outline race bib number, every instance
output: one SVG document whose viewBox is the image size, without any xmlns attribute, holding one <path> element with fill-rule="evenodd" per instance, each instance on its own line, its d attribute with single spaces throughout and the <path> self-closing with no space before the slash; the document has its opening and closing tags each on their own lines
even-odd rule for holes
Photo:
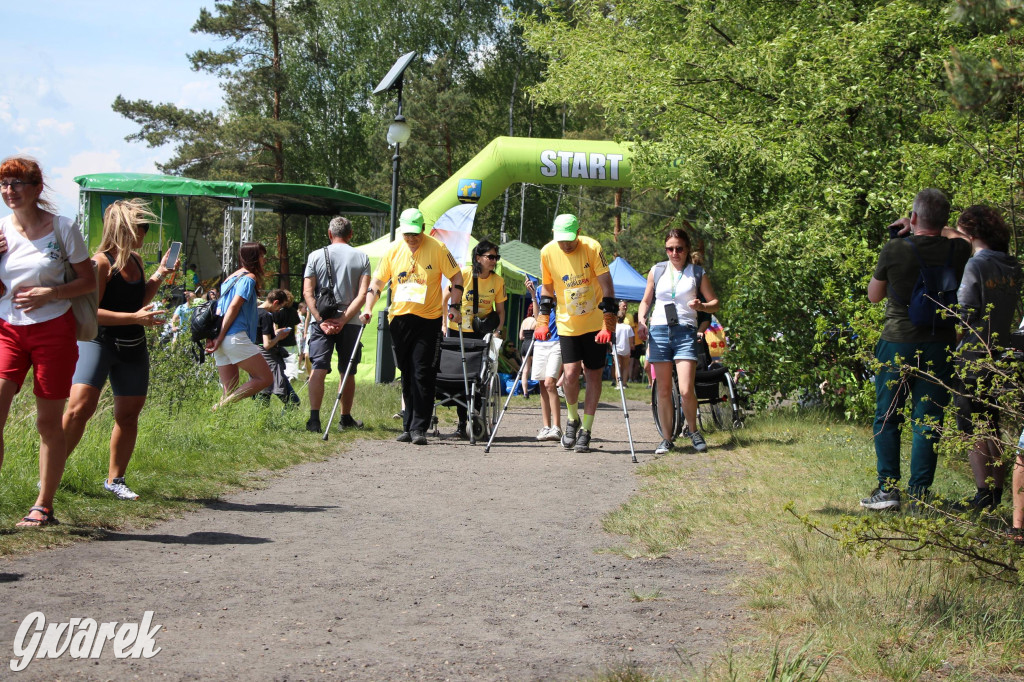
<svg viewBox="0 0 1024 682">
<path fill-rule="evenodd" d="M 395 300 L 399 302 L 406 302 L 410 303 L 423 304 L 426 299 L 427 288 L 426 284 L 413 281 L 407 281 L 398 285 L 395 295 Z"/>
<path fill-rule="evenodd" d="M 565 289 L 566 309 L 570 316 L 578 316 L 585 315 L 591 312 L 595 309 L 595 302 L 592 288 L 590 285 Z"/>
</svg>

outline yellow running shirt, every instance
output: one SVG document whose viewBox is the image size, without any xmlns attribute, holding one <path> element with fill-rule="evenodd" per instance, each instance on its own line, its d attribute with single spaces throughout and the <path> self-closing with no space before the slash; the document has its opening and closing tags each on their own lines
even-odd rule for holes
<svg viewBox="0 0 1024 682">
<path fill-rule="evenodd" d="M 392 301 L 389 311 L 389 320 L 398 315 L 412 314 L 428 319 L 436 319 L 442 316 L 441 277 L 451 277 L 460 270 L 458 264 L 445 245 L 429 235 L 425 235 L 414 255 L 402 238 L 398 237 L 381 259 L 374 277 L 386 284 L 390 282 L 392 290 Z"/>
<path fill-rule="evenodd" d="M 496 310 L 496 303 L 507 301 L 503 278 L 493 272 L 486 278 L 477 278 L 478 285 L 480 290 L 477 311 L 477 317 L 483 317 Z M 465 290 L 462 300 L 461 311 L 462 322 L 461 326 L 463 332 L 472 332 L 472 323 L 473 303 L 472 294 L 474 278 L 471 265 L 462 268 L 463 283 Z M 449 320 L 447 328 L 458 331 L 458 326 Z"/>
<path fill-rule="evenodd" d="M 579 235 L 576 249 L 570 254 L 565 254 L 555 240 L 550 242 L 541 249 L 541 284 L 551 287 L 557 301 L 556 325 L 560 336 L 576 336 L 600 330 L 603 325 L 603 313 L 598 307 L 603 296 L 603 290 L 596 277 L 609 271 L 600 244 L 592 238 Z"/>
</svg>

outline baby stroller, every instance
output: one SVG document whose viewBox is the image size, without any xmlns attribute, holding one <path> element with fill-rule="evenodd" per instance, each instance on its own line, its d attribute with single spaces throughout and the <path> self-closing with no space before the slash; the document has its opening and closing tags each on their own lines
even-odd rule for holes
<svg viewBox="0 0 1024 682">
<path fill-rule="evenodd" d="M 720 362 L 711 360 L 710 353 L 705 340 L 698 344 L 698 356 L 695 383 L 695 390 L 698 406 L 697 418 L 699 430 L 709 430 L 712 424 L 719 430 L 730 426 L 735 429 L 744 427 L 745 415 L 740 405 L 739 398 L 731 372 Z M 671 439 L 675 439 L 682 433 L 685 423 L 681 410 L 681 402 L 679 393 L 677 372 L 673 363 L 672 383 L 673 421 L 671 428 Z M 652 411 L 656 425 L 663 438 L 667 437 L 659 421 L 657 385 L 656 380 L 652 382 L 651 395 Z M 730 419 L 726 419 L 726 403 L 731 411 Z"/>
<path fill-rule="evenodd" d="M 458 333 L 454 333 L 442 339 L 438 374 L 436 379 L 434 413 L 431 424 L 434 436 L 439 436 L 437 408 L 461 405 L 467 409 L 468 429 L 471 444 L 487 439 L 497 419 L 499 410 L 498 402 L 499 390 L 498 384 L 497 361 L 500 340 L 488 334 L 482 339 L 463 338 L 461 348 Z M 465 357 L 465 376 L 463 372 L 463 349 Z"/>
</svg>

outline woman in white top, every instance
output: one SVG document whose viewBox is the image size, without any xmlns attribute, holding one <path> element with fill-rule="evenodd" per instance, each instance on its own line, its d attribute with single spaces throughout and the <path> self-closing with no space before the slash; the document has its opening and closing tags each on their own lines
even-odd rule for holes
<svg viewBox="0 0 1024 682">
<path fill-rule="evenodd" d="M 707 450 L 706 442 L 697 429 L 697 401 L 695 392 L 697 311 L 713 313 L 719 309 L 719 303 L 709 278 L 702 268 L 689 263 L 691 247 L 688 234 L 683 229 L 669 229 L 666 238 L 667 262 L 655 266 L 648 275 L 646 289 L 639 308 L 638 334 L 642 340 L 650 336 L 647 359 L 654 365 L 658 391 L 659 424 L 672 425 L 672 407 L 671 389 L 672 363 L 676 365 L 682 408 L 693 446 L 699 453 Z M 670 429 L 665 428 L 665 438 L 654 453 L 663 454 L 669 452 L 673 446 Z M 648 330 L 648 312 L 650 317 Z"/>
<path fill-rule="evenodd" d="M 40 437 L 39 461 L 40 488 L 36 503 L 18 526 L 39 527 L 58 523 L 53 514 L 53 498 L 63 473 L 66 456 L 66 442 L 62 424 L 64 405 L 69 395 L 78 355 L 75 319 L 68 299 L 92 292 L 97 286 L 92 262 L 78 226 L 72 219 L 57 216 L 54 206 L 41 197 L 44 190 L 42 173 L 35 160 L 11 156 L 0 164 L 0 192 L 6 205 L 14 213 L 0 220 L 0 231 L 6 241 L 0 245 L 0 280 L 4 292 L 0 296 L 0 434 L 5 426 L 14 397 L 19 391 L 30 367 L 32 368 L 37 411 L 36 424 Z M 72 263 L 77 278 L 65 283 L 64 259 Z M 58 230 L 67 253 L 62 253 L 54 231 Z M 0 464 L 4 448 L 0 439 Z"/>
</svg>

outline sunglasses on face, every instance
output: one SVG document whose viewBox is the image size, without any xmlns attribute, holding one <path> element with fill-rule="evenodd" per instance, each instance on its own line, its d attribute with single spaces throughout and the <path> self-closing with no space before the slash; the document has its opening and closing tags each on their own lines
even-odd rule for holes
<svg viewBox="0 0 1024 682">
<path fill-rule="evenodd" d="M 480 257 L 493 261 L 497 261 L 499 260 L 499 256 L 498 255 L 490 254 L 485 254 Z"/>
<path fill-rule="evenodd" d="M 666 252 L 671 253 L 683 253 L 688 249 L 685 247 L 665 247 Z"/>
<path fill-rule="evenodd" d="M 5 189 L 12 189 L 16 191 L 21 190 L 25 186 L 33 186 L 40 183 L 34 182 L 27 182 L 19 180 L 4 180 L 0 182 L 0 188 Z"/>
</svg>

